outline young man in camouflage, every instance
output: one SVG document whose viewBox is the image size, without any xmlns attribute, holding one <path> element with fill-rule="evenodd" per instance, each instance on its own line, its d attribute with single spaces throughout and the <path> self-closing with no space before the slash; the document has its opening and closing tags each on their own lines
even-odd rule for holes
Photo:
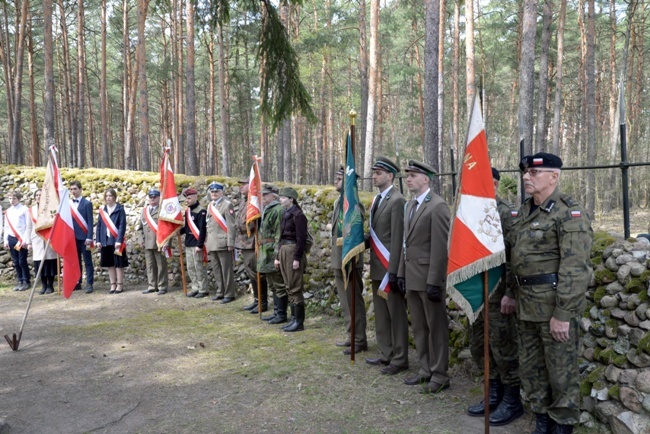
<svg viewBox="0 0 650 434">
<path fill-rule="evenodd" d="M 264 208 L 262 215 L 262 221 L 259 231 L 259 250 L 257 266 L 260 272 L 272 290 L 274 303 L 274 313 L 269 316 L 263 317 L 262 320 L 267 321 L 271 324 L 287 323 L 287 316 L 288 296 L 284 282 L 280 271 L 275 267 L 274 262 L 277 255 L 276 247 L 280 237 L 280 224 L 284 211 L 278 199 L 278 188 L 270 184 L 264 184 L 262 192 L 262 204 Z"/>
<path fill-rule="evenodd" d="M 252 314 L 256 314 L 259 312 L 258 307 L 257 267 L 255 249 L 255 236 L 258 224 L 257 220 L 253 222 L 247 227 L 246 223 L 249 187 L 249 178 L 244 178 L 239 181 L 240 187 L 240 192 L 242 199 L 239 204 L 239 207 L 235 221 L 235 228 L 236 232 L 235 243 L 235 247 L 241 254 L 246 273 L 251 282 L 252 286 L 254 299 L 253 303 L 242 308 Z M 268 306 L 266 281 L 261 279 L 261 292 L 262 298 L 261 311 L 266 311 Z"/>
<path fill-rule="evenodd" d="M 520 387 L 517 336 L 517 327 L 514 309 L 515 304 L 512 284 L 507 286 L 505 276 L 491 295 L 488 305 L 490 331 L 489 332 L 489 406 L 490 414 L 489 421 L 491 425 L 498 426 L 505 425 L 523 415 L 524 411 L 520 396 Z M 470 347 L 473 358 L 479 369 L 483 370 L 484 362 L 483 332 L 485 311 L 484 309 L 470 328 Z M 496 195 L 497 207 L 501 221 L 502 230 L 505 237 L 511 221 L 516 214 L 512 207 Z M 483 416 L 485 412 L 484 401 L 471 406 L 467 410 L 470 416 Z M 497 194 L 500 178 L 498 169 L 492 168 L 494 190 Z"/>
<path fill-rule="evenodd" d="M 574 425 L 579 424 L 580 406 L 578 353 L 579 337 L 578 323 L 585 307 L 585 294 L 593 272 L 590 257 L 593 235 L 590 220 L 581 206 L 570 197 L 561 193 L 558 186 L 563 162 L 557 155 L 546 153 L 523 157 L 520 163 L 525 191 L 531 197 L 521 206 L 508 234 L 512 275 L 516 284 L 515 294 L 520 336 L 520 376 L 524 390 L 536 415 L 536 427 L 534 434 L 552 433 L 557 434 L 572 433 Z"/>
</svg>

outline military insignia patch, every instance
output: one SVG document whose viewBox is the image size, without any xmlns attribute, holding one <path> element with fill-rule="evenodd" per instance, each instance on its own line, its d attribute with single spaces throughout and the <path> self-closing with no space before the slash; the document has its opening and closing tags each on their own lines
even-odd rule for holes
<svg viewBox="0 0 650 434">
<path fill-rule="evenodd" d="M 230 209 L 229 212 L 231 215 L 234 214 L 234 210 L 232 209 Z"/>
<path fill-rule="evenodd" d="M 518 217 L 518 211 L 514 210 L 512 210 L 511 213 L 511 217 L 516 218 L 514 217 Z"/>
<path fill-rule="evenodd" d="M 543 164 L 543 158 L 534 158 L 532 164 L 535 166 Z"/>
<path fill-rule="evenodd" d="M 571 211 L 571 214 L 572 218 L 580 218 L 581 216 L 581 211 L 577 210 L 573 210 L 575 211 Z"/>
</svg>

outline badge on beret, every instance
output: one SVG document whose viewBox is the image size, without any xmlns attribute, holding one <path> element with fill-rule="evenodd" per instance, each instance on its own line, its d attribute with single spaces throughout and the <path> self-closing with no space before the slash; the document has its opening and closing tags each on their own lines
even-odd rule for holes
<svg viewBox="0 0 650 434">
<path fill-rule="evenodd" d="M 544 164 L 543 163 L 543 158 L 533 158 L 533 162 L 531 163 L 535 166 Z"/>
<path fill-rule="evenodd" d="M 575 211 L 571 211 L 571 214 L 572 218 L 580 218 L 581 216 L 581 211 L 577 210 L 573 210 Z"/>
</svg>

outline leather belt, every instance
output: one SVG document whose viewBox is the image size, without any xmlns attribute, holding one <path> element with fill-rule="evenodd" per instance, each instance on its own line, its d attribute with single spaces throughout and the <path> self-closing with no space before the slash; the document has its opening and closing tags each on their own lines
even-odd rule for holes
<svg viewBox="0 0 650 434">
<path fill-rule="evenodd" d="M 263 239 L 259 240 L 259 244 L 275 243 L 275 238 L 265 238 L 267 239 Z"/>
<path fill-rule="evenodd" d="M 553 273 L 549 274 L 545 274 L 533 276 L 514 276 L 516 282 L 518 286 L 529 285 L 552 284 L 557 285 L 558 281 L 558 277 L 557 273 Z"/>
</svg>

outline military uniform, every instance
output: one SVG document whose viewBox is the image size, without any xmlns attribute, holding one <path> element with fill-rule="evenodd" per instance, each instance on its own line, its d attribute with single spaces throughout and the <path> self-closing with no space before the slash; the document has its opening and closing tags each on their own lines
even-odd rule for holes
<svg viewBox="0 0 650 434">
<path fill-rule="evenodd" d="M 233 261 L 233 250 L 235 243 L 235 222 L 234 209 L 232 203 L 224 196 L 215 203 L 211 203 L 212 208 L 208 208 L 206 248 L 211 259 L 212 267 L 216 285 L 217 293 L 215 299 L 233 300 L 235 297 L 235 291 Z M 219 214 L 225 221 L 227 230 L 224 230 L 218 222 Z"/>
<path fill-rule="evenodd" d="M 531 197 L 522 205 L 508 233 L 512 274 L 516 284 L 517 316 L 519 320 L 520 374 L 523 388 L 531 404 L 532 410 L 539 415 L 548 414 L 554 423 L 570 427 L 579 423 L 580 409 L 578 351 L 579 339 L 578 323 L 585 307 L 585 294 L 593 272 L 590 260 L 590 255 L 593 236 L 590 220 L 582 207 L 575 200 L 556 189 L 537 207 Z M 551 154 L 539 153 L 530 157 L 525 157 L 520 165 L 523 171 L 540 159 L 542 167 L 561 167 L 561 159 Z M 564 342 L 554 339 L 551 334 L 550 319 L 569 323 L 568 339 Z"/>
<path fill-rule="evenodd" d="M 436 392 L 449 387 L 448 365 L 449 361 L 449 340 L 448 323 L 445 299 L 446 276 L 448 257 L 447 245 L 450 216 L 449 208 L 442 198 L 428 189 L 417 198 L 407 203 L 404 216 L 404 253 L 400 258 L 398 277 L 405 279 L 406 296 L 411 318 L 420 368 L 417 377 L 405 380 L 405 384 L 417 384 L 428 381 L 436 388 L 431 392 Z M 422 163 L 410 161 L 409 166 L 405 171 L 434 172 L 430 167 Z M 438 292 L 435 302 L 430 299 L 429 288 L 435 288 Z"/>
<path fill-rule="evenodd" d="M 262 218 L 262 223 L 259 229 L 259 248 L 257 265 L 260 272 L 263 276 L 273 292 L 274 306 L 274 315 L 261 318 L 274 324 L 286 322 L 287 318 L 288 294 L 280 271 L 275 267 L 274 262 L 278 254 L 277 248 L 280 236 L 280 225 L 284 210 L 277 199 L 271 202 L 264 208 Z M 273 191 L 268 187 L 270 192 L 277 193 L 277 188 Z"/>
<path fill-rule="evenodd" d="M 355 323 L 355 351 L 358 352 L 367 349 L 366 323 L 366 318 L 365 301 L 362 295 L 363 289 L 362 271 L 363 267 L 363 259 L 362 255 L 358 256 L 356 262 L 357 269 L 353 276 L 354 282 L 350 281 L 348 289 L 353 285 L 355 289 L 354 294 L 350 291 L 345 288 L 342 269 L 342 245 L 338 245 L 336 241 L 342 237 L 343 214 L 339 197 L 334 204 L 334 208 L 331 221 L 332 228 L 331 247 L 332 251 L 331 256 L 331 266 L 334 272 L 335 283 L 346 323 L 347 339 L 345 346 L 350 342 L 351 330 L 351 316 L 352 296 L 354 295 L 355 311 L 354 319 Z"/>
<path fill-rule="evenodd" d="M 184 241 L 188 274 L 191 281 L 191 291 L 187 296 L 196 297 L 204 297 L 208 295 L 208 287 L 207 276 L 204 264 L 204 252 L 206 237 L 206 211 L 198 201 L 193 206 L 186 208 L 185 217 L 185 225 L 180 232 L 185 234 L 185 241 Z M 189 218 L 198 230 L 198 239 L 190 228 Z M 187 189 L 184 195 L 197 194 L 196 190 L 192 189 Z"/>
<path fill-rule="evenodd" d="M 162 252 L 158 249 L 156 237 L 157 233 L 158 214 L 161 206 L 152 206 L 146 205 L 141 214 L 141 222 L 144 241 L 144 247 L 145 261 L 148 283 L 148 289 L 144 292 L 158 292 L 164 295 L 168 290 L 168 273 L 167 260 Z M 158 197 L 161 194 L 157 192 Z"/>
<path fill-rule="evenodd" d="M 389 368 L 383 368 L 382 373 L 391 374 L 408 368 L 408 320 L 405 295 L 400 292 L 396 285 L 392 285 L 389 278 L 384 282 L 387 288 L 383 290 L 379 289 L 387 274 L 396 277 L 403 248 L 404 213 L 405 197 L 392 185 L 375 197 L 370 214 L 370 227 L 377 239 L 388 251 L 390 255 L 387 269 L 380 257 L 381 249 L 371 241 L 370 264 L 370 278 L 372 283 L 373 299 L 375 318 L 376 338 L 380 353 L 379 363 L 389 364 Z M 398 169 L 390 160 L 380 158 L 372 170 L 384 170 L 396 174 Z M 372 234 L 368 238 L 372 241 Z"/>
</svg>

